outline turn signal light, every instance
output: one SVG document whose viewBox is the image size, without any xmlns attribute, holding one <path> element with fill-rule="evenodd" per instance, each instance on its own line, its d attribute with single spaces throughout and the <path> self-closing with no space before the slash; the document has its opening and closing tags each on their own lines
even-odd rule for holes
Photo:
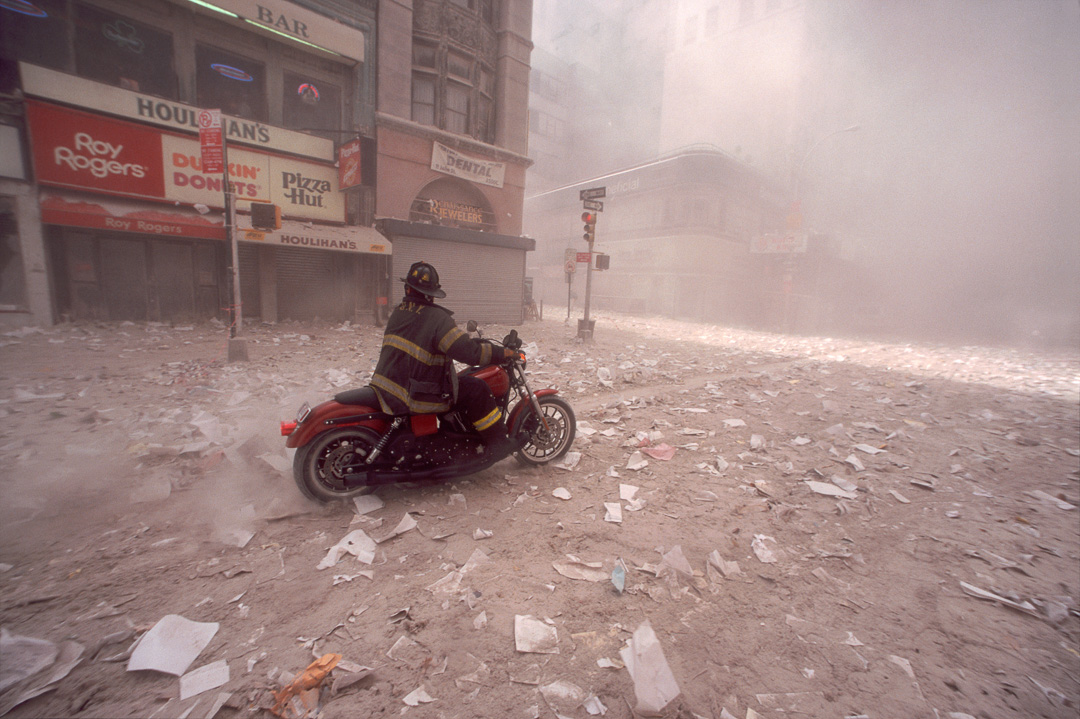
<svg viewBox="0 0 1080 719">
<path fill-rule="evenodd" d="M 280 426 L 281 436 L 287 436 L 291 435 L 296 428 L 298 423 L 294 421 L 292 422 L 281 421 Z"/>
</svg>

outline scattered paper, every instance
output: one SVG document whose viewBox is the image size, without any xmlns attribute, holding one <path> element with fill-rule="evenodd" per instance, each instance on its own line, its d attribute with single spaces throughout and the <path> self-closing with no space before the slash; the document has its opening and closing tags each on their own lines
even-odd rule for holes
<svg viewBox="0 0 1080 719">
<path fill-rule="evenodd" d="M 192 663 L 216 634 L 219 628 L 219 623 L 202 623 L 189 620 L 179 615 L 171 614 L 162 618 L 143 636 L 134 649 L 127 665 L 127 671 L 152 670 L 179 676 L 183 675 Z"/>
<path fill-rule="evenodd" d="M 624 484 L 620 484 L 620 499 L 624 501 L 632 501 L 634 500 L 639 489 L 637 486 Z"/>
<path fill-rule="evenodd" d="M 747 426 L 745 421 L 741 419 L 736 419 L 732 418 L 723 420 L 723 426 L 730 428 L 736 428 L 743 427 Z"/>
<path fill-rule="evenodd" d="M 634 471 L 639 471 L 648 466 L 649 462 L 645 459 L 640 451 L 635 451 L 630 457 L 625 468 Z"/>
<path fill-rule="evenodd" d="M 855 444 L 853 448 L 868 454 L 874 455 L 879 453 L 883 453 L 887 451 L 870 445 L 859 443 L 861 444 Z"/>
<path fill-rule="evenodd" d="M 200 667 L 184 674 L 180 678 L 180 700 L 183 701 L 191 697 L 226 684 L 230 677 L 227 661 L 223 659 Z"/>
<path fill-rule="evenodd" d="M 529 653 L 558 654 L 559 652 L 557 645 L 558 640 L 556 628 L 530 615 L 515 615 L 515 643 L 517 652 Z"/>
<path fill-rule="evenodd" d="M 814 492 L 822 495 L 845 498 L 846 499 L 856 499 L 857 496 L 855 492 L 845 490 L 840 487 L 833 484 L 815 481 L 806 481 L 805 484 Z"/>
<path fill-rule="evenodd" d="M 436 701 L 427 692 L 423 684 L 421 686 L 411 692 L 403 698 L 403 702 L 409 706 L 415 707 L 422 703 L 430 703 Z"/>
<path fill-rule="evenodd" d="M 613 503 L 605 502 L 604 507 L 606 512 L 604 521 L 615 523 L 622 523 L 622 509 L 621 504 L 617 502 Z"/>
<path fill-rule="evenodd" d="M 486 530 L 481 528 L 477 528 L 473 534 L 473 540 L 480 540 L 490 538 L 494 535 L 492 530 Z"/>
<path fill-rule="evenodd" d="M 888 490 L 889 494 L 893 496 L 896 500 L 904 504 L 911 503 L 908 499 L 898 491 L 890 489 Z"/>
<path fill-rule="evenodd" d="M 552 491 L 552 495 L 555 497 L 564 500 L 570 500 L 572 497 L 571 493 L 564 487 L 559 487 Z"/>
<path fill-rule="evenodd" d="M 567 560 L 553 562 L 553 566 L 558 573 L 571 579 L 595 582 L 606 581 L 610 575 L 604 570 L 601 562 L 585 562 L 573 555 L 566 555 Z"/>
<path fill-rule="evenodd" d="M 373 541 L 380 544 L 399 535 L 409 531 L 417 527 L 417 522 L 410 514 L 406 513 L 395 528 L 386 536 Z"/>
<path fill-rule="evenodd" d="M 671 460 L 674 456 L 675 452 L 675 448 L 665 443 L 661 443 L 655 447 L 642 448 L 641 452 L 655 459 L 665 461 Z"/>
<path fill-rule="evenodd" d="M 1041 490 L 1027 491 L 1026 493 L 1030 496 L 1036 499 L 1056 505 L 1060 509 L 1066 511 L 1076 509 L 1076 506 L 1064 500 L 1049 494 Z"/>
<path fill-rule="evenodd" d="M 367 494 L 358 496 L 352 498 L 357 514 L 362 515 L 375 511 L 384 507 L 385 503 L 381 498 L 373 494 Z"/>
<path fill-rule="evenodd" d="M 963 591 L 971 596 L 985 600 L 997 602 L 1006 606 L 1034 616 L 1040 616 L 1035 608 L 1029 601 L 1016 602 L 989 591 L 978 588 L 965 582 L 959 582 Z"/>
<path fill-rule="evenodd" d="M 321 560 L 315 569 L 322 570 L 336 565 L 344 555 L 349 554 L 357 557 L 358 561 L 371 565 L 374 559 L 376 544 L 361 528 L 350 532 L 335 545 L 329 549 L 325 557 Z"/>
<path fill-rule="evenodd" d="M 580 462 L 582 455 L 580 452 L 570 451 L 560 460 L 551 466 L 564 470 L 571 471 L 575 469 Z"/>
<path fill-rule="evenodd" d="M 773 538 L 765 535 L 757 534 L 754 538 L 751 545 L 753 550 L 760 562 L 767 563 L 773 563 L 777 562 L 777 556 L 764 542 L 769 541 L 775 544 L 776 540 Z"/>
<path fill-rule="evenodd" d="M 646 716 L 659 715 L 669 703 L 680 694 L 680 690 L 663 653 L 662 649 L 650 624 L 647 619 L 636 629 L 624 648 L 620 650 L 620 655 L 632 679 L 637 703 L 635 711 Z"/>
</svg>

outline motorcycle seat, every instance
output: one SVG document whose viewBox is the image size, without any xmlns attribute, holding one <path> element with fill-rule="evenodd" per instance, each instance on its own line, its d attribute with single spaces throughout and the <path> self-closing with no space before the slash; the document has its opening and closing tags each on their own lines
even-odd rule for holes
<svg viewBox="0 0 1080 719">
<path fill-rule="evenodd" d="M 334 396 L 334 400 L 340 404 L 349 405 L 361 405 L 377 409 L 381 407 L 379 400 L 373 388 L 369 386 L 349 390 L 339 393 Z"/>
</svg>

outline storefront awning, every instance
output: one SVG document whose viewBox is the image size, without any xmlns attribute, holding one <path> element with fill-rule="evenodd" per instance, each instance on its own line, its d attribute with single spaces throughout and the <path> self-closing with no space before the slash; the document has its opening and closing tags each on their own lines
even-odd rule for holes
<svg viewBox="0 0 1080 719">
<path fill-rule="evenodd" d="M 165 205 L 103 196 L 43 190 L 40 196 L 42 223 L 60 225 L 167 236 L 224 240 L 225 236 L 222 212 L 202 214 L 190 207 Z"/>
<path fill-rule="evenodd" d="M 376 222 L 378 229 L 392 241 L 396 237 L 411 237 L 481 245 L 529 251 L 535 251 L 536 241 L 530 237 L 503 235 L 432 224 L 411 222 L 395 219 L 383 219 Z"/>
<path fill-rule="evenodd" d="M 333 226 L 284 220 L 280 230 L 264 231 L 241 227 L 236 230 L 238 241 L 258 243 L 269 245 L 358 253 L 391 255 L 392 246 L 388 238 L 373 228 L 360 226 Z M 242 218 L 239 224 L 244 224 L 250 220 Z"/>
</svg>

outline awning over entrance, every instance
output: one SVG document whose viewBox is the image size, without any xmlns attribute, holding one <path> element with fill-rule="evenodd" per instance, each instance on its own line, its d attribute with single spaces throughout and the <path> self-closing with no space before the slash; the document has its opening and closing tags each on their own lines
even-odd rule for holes
<svg viewBox="0 0 1080 719">
<path fill-rule="evenodd" d="M 223 218 L 221 212 L 211 212 L 204 215 L 189 207 L 171 207 L 167 205 L 95 195 L 41 190 L 40 203 L 43 224 L 50 224 L 167 236 L 224 240 L 225 234 Z"/>
<path fill-rule="evenodd" d="M 333 226 L 284 220 L 280 230 L 264 231 L 238 227 L 236 231 L 238 240 L 244 242 L 255 242 L 268 245 L 316 249 L 355 253 L 391 255 L 393 247 L 386 237 L 374 228 L 359 226 Z M 244 218 L 241 223 L 249 222 Z"/>
<path fill-rule="evenodd" d="M 532 238 L 461 229 L 453 227 L 423 223 L 418 223 L 395 219 L 384 219 L 376 221 L 376 226 L 384 235 L 392 240 L 396 237 L 408 237 L 428 239 L 529 251 L 535 251 L 536 241 Z"/>
</svg>

